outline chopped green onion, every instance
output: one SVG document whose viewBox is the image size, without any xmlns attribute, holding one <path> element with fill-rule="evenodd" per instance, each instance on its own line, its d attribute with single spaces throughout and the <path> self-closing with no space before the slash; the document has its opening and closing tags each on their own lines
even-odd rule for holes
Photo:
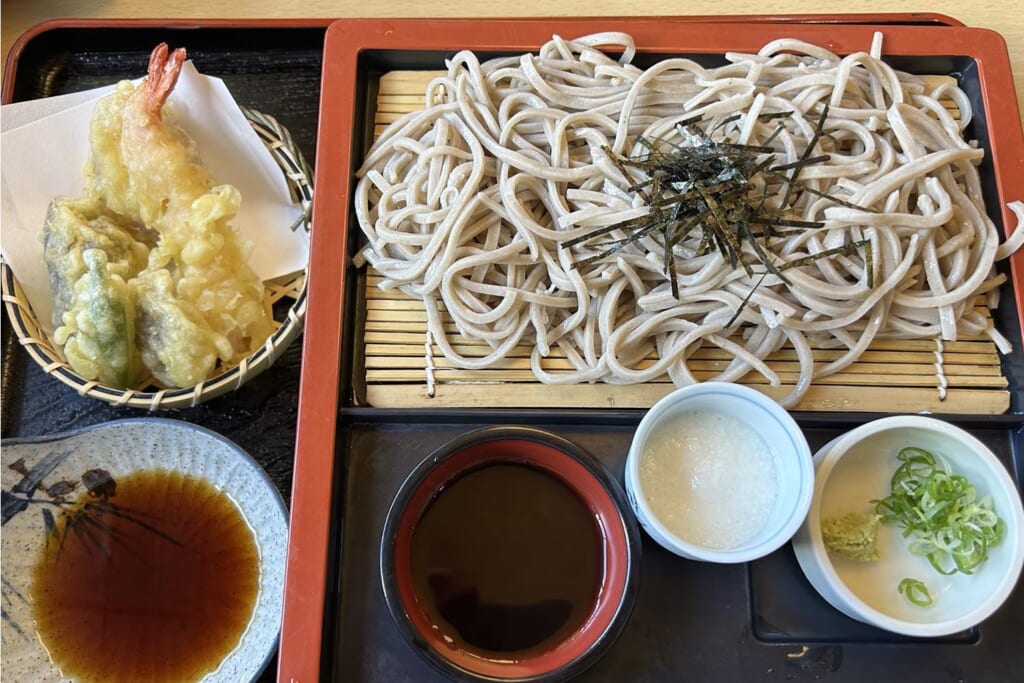
<svg viewBox="0 0 1024 683">
<path fill-rule="evenodd" d="M 922 581 L 911 578 L 904 578 L 898 585 L 898 591 L 901 595 L 905 595 L 908 600 L 915 605 L 921 607 L 930 606 L 933 601 L 927 587 Z"/>
<path fill-rule="evenodd" d="M 1000 542 L 1005 532 L 1005 524 L 994 511 L 991 497 L 978 498 L 976 490 L 964 476 L 954 474 L 929 451 L 916 447 L 905 447 L 897 455 L 900 464 L 890 480 L 890 495 L 884 499 L 871 501 L 875 506 L 882 523 L 895 523 L 899 526 L 911 552 L 926 557 L 938 574 L 949 575 L 959 572 L 971 575 L 988 557 L 988 548 Z M 900 584 L 902 588 L 909 579 Z"/>
</svg>

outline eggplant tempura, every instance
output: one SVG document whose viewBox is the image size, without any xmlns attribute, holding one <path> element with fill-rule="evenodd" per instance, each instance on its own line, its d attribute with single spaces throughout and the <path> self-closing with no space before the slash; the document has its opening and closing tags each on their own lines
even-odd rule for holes
<svg viewBox="0 0 1024 683">
<path fill-rule="evenodd" d="M 90 126 L 90 158 L 86 169 L 87 197 L 52 201 L 42 236 L 54 301 L 55 342 L 62 344 L 69 363 L 81 376 L 119 387 L 136 385 L 148 371 L 165 386 L 191 387 L 210 375 L 218 363 L 234 365 L 257 349 L 274 328 L 263 304 L 263 284 L 247 264 L 249 246 L 242 243 L 229 223 L 237 212 L 241 196 L 232 185 L 217 186 L 200 160 L 194 142 L 171 120 L 163 106 L 176 83 L 186 54 L 182 48 L 169 53 L 165 43 L 151 53 L 147 78 L 137 87 L 125 80 L 97 104 Z"/>
</svg>

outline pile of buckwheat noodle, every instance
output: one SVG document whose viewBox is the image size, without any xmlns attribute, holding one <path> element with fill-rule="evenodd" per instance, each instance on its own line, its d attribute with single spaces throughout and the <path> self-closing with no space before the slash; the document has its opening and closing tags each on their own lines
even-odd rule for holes
<svg viewBox="0 0 1024 683">
<path fill-rule="evenodd" d="M 425 93 L 426 106 L 392 123 L 371 148 L 360 172 L 354 208 L 368 243 L 359 256 L 383 275 L 382 288 L 396 287 L 424 302 L 430 335 L 454 366 L 475 369 L 497 364 L 518 344 L 533 344 L 531 367 L 539 381 L 555 384 L 587 382 L 640 383 L 667 374 L 678 386 L 696 382 L 686 362 L 700 345 L 716 345 L 733 357 L 716 379 L 734 382 L 753 369 L 775 386 L 781 382 L 763 358 L 788 342 L 796 352 L 802 372 L 782 405 L 796 406 L 813 379 L 837 372 L 855 361 L 873 339 L 989 335 L 1005 353 L 1009 346 L 974 305 L 993 304 L 1003 277 L 992 266 L 1024 242 L 1024 225 L 1004 245 L 984 209 L 976 166 L 984 153 L 962 139 L 972 114 L 967 96 L 952 84 L 927 91 L 920 79 L 894 70 L 880 60 L 880 35 L 870 50 L 842 58 L 817 46 L 790 39 L 773 41 L 754 54 L 725 54 L 727 65 L 709 69 L 682 58 L 665 59 L 645 70 L 633 66 L 634 43 L 628 34 L 604 33 L 568 40 L 555 37 L 538 52 L 480 62 L 472 52 L 459 52 Z M 805 190 L 789 198 L 796 218 L 825 222 L 822 228 L 788 230 L 770 248 L 779 264 L 866 238 L 871 248 L 822 257 L 785 272 L 789 285 L 759 266 L 751 276 L 714 251 L 698 257 L 699 231 L 674 251 L 680 297 L 674 298 L 664 271 L 662 242 L 654 235 L 582 268 L 573 264 L 604 250 L 599 243 L 625 236 L 620 231 L 565 249 L 558 244 L 648 212 L 645 201 L 627 188 L 642 177 L 626 178 L 604 148 L 623 157 L 646 155 L 637 137 L 684 144 L 674 124 L 701 114 L 709 130 L 736 114 L 743 115 L 717 129 L 715 138 L 754 146 L 769 141 L 779 165 L 799 159 L 814 136 L 815 125 L 827 104 L 826 132 L 811 151 L 830 160 L 801 169 L 800 183 L 867 210 L 854 209 Z M 441 301 L 463 336 L 487 342 L 491 352 L 474 358 L 457 354 L 442 326 Z M 552 372 L 541 366 L 554 347 L 559 348 L 574 370 Z M 769 203 L 782 201 L 773 179 L 757 176 L 752 191 L 761 194 L 768 182 Z M 815 366 L 811 347 L 843 349 L 838 359 Z M 950 97 L 961 113 L 956 120 L 940 102 Z M 762 122 L 759 113 L 792 112 L 788 117 Z M 597 48 L 622 54 L 617 62 Z"/>
</svg>

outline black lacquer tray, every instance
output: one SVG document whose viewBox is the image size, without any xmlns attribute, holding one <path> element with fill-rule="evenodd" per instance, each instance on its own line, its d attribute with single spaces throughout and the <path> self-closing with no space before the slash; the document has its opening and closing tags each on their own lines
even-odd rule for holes
<svg viewBox="0 0 1024 683">
<path fill-rule="evenodd" d="M 43 29 L 12 50 L 5 82 L 7 101 L 18 101 L 79 91 L 144 74 L 150 51 L 159 41 L 185 47 L 201 72 L 222 78 L 240 105 L 270 113 L 289 129 L 308 161 L 313 164 L 316 139 L 324 22 L 289 25 L 227 23 L 223 25 L 167 27 L 154 22 L 133 22 L 113 26 L 77 22 Z M 239 444 L 264 466 L 287 502 L 290 496 L 298 403 L 301 344 L 300 336 L 269 369 L 249 381 L 242 389 L 187 410 L 155 412 L 160 416 L 188 421 L 212 429 Z M 3 314 L 2 355 L 2 437 L 33 436 L 65 431 L 120 418 L 155 414 L 141 410 L 115 407 L 80 395 L 52 377 L 47 376 L 19 345 L 5 310 Z M 259 681 L 276 680 L 276 660 L 268 666 Z"/>
</svg>

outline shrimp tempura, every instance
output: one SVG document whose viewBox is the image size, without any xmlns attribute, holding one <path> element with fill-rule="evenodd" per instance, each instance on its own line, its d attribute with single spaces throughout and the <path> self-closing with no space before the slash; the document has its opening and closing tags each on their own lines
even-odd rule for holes
<svg viewBox="0 0 1024 683">
<path fill-rule="evenodd" d="M 167 44 L 160 44 L 151 54 L 147 78 L 137 87 L 127 80 L 118 84 L 114 93 L 99 102 L 93 116 L 90 133 L 91 153 L 87 175 L 90 181 L 90 193 L 114 212 L 124 214 L 163 234 L 176 234 L 193 201 L 210 190 L 215 182 L 202 164 L 193 141 L 178 127 L 163 117 L 163 107 L 177 81 L 186 54 L 182 48 L 168 54 Z"/>
</svg>

